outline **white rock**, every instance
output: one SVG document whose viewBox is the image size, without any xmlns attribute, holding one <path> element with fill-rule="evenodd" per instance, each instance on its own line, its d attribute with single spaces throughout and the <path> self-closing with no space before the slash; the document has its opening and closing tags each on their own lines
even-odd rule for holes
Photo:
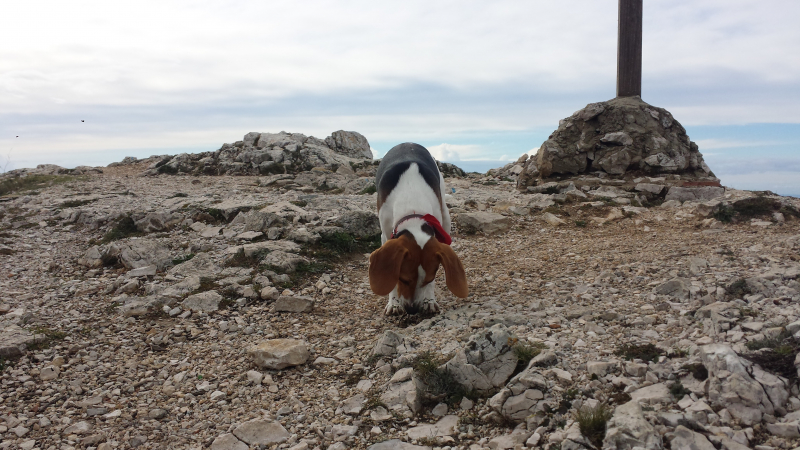
<svg viewBox="0 0 800 450">
<path fill-rule="evenodd" d="M 229 433 L 225 433 L 217 437 L 212 443 L 209 450 L 247 450 L 249 449 L 248 445 L 236 438 L 233 434 Z"/>
<path fill-rule="evenodd" d="M 603 448 L 610 448 L 627 450 L 638 447 L 650 450 L 659 450 L 663 448 L 661 437 L 643 416 L 642 410 L 637 401 L 634 400 L 615 408 L 612 418 L 608 422 L 606 435 L 603 442 Z"/>
<path fill-rule="evenodd" d="M 309 353 L 307 344 L 303 341 L 292 339 L 274 339 L 265 341 L 248 349 L 248 354 L 253 358 L 255 363 L 260 367 L 268 369 L 279 370 L 288 367 L 303 364 L 309 359 Z"/>
<path fill-rule="evenodd" d="M 262 381 L 263 377 L 263 373 L 253 370 L 251 370 L 246 373 L 247 379 L 249 382 L 255 385 L 260 385 Z"/>
<path fill-rule="evenodd" d="M 250 446 L 279 444 L 288 440 L 291 435 L 280 423 L 269 421 L 265 419 L 255 419 L 243 423 L 233 430 L 233 434 L 239 439 Z"/>
<path fill-rule="evenodd" d="M 411 439 L 416 439 L 436 437 L 450 436 L 456 433 L 458 428 L 458 416 L 453 415 L 449 415 L 442 418 L 434 424 L 426 425 L 421 425 L 407 429 L 407 436 Z"/>
</svg>

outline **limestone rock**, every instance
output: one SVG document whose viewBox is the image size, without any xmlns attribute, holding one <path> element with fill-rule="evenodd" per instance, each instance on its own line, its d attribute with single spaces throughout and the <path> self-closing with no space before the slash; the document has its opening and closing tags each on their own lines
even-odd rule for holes
<svg viewBox="0 0 800 450">
<path fill-rule="evenodd" d="M 688 448 L 700 450 L 716 450 L 716 447 L 703 435 L 689 429 L 682 425 L 678 425 L 673 433 L 667 438 L 671 438 L 671 448 L 678 448 L 676 449 Z"/>
<path fill-rule="evenodd" d="M 674 186 L 669 188 L 669 190 L 665 198 L 666 201 L 675 200 L 683 202 L 686 201 L 706 201 L 724 196 L 725 190 L 723 187 L 710 186 L 694 187 L 680 187 Z"/>
<path fill-rule="evenodd" d="M 687 299 L 689 295 L 688 280 L 677 278 L 659 285 L 655 289 L 655 294 L 666 295 L 682 300 Z"/>
<path fill-rule="evenodd" d="M 606 435 L 603 442 L 603 448 L 610 448 L 628 450 L 638 447 L 650 450 L 661 450 L 663 446 L 660 436 L 644 417 L 640 405 L 635 401 L 631 401 L 615 408 L 613 415 L 608 422 Z M 677 447 L 673 444 L 673 448 L 684 448 Z"/>
<path fill-rule="evenodd" d="M 407 434 L 408 438 L 416 440 L 426 438 L 450 436 L 456 433 L 458 428 L 458 416 L 454 415 L 447 415 L 438 420 L 435 424 L 427 425 L 421 425 L 408 429 Z"/>
<path fill-rule="evenodd" d="M 461 230 L 466 233 L 475 233 L 480 231 L 487 235 L 492 235 L 504 232 L 510 229 L 511 223 L 511 218 L 499 214 L 479 211 L 468 213 L 459 213 L 456 219 Z"/>
<path fill-rule="evenodd" d="M 372 353 L 373 356 L 391 356 L 397 354 L 403 354 L 414 350 L 415 346 L 413 342 L 408 337 L 391 330 L 386 330 L 376 342 L 373 348 Z"/>
<path fill-rule="evenodd" d="M 233 434 L 229 433 L 225 433 L 217 437 L 212 443 L 210 447 L 211 450 L 248 450 L 249 446 L 237 438 Z"/>
<path fill-rule="evenodd" d="M 192 295 L 186 298 L 181 304 L 183 308 L 195 311 L 202 311 L 207 312 L 219 310 L 219 305 L 223 298 L 217 291 L 206 291 Z"/>
<path fill-rule="evenodd" d="M 146 233 L 155 232 L 166 231 L 171 229 L 180 223 L 184 220 L 184 216 L 178 213 L 164 211 L 160 212 L 151 212 L 138 219 L 135 219 L 135 224 L 138 230 Z"/>
<path fill-rule="evenodd" d="M 763 414 L 775 414 L 775 407 L 783 407 L 788 398 L 787 385 L 785 381 L 754 367 L 752 363 L 738 356 L 729 346 L 722 344 L 711 344 L 700 347 L 700 354 L 703 364 L 709 371 L 708 386 L 708 398 L 712 406 L 724 407 L 741 423 L 748 426 L 760 421 Z"/>
<path fill-rule="evenodd" d="M 27 346 L 44 340 L 45 336 L 40 334 L 36 335 L 21 327 L 15 324 L 9 324 L 4 326 L 0 325 L 0 357 L 7 358 L 13 358 L 24 354 L 27 350 Z"/>
<path fill-rule="evenodd" d="M 398 439 L 393 439 L 371 445 L 367 450 L 430 450 L 432 447 L 416 445 L 405 442 Z"/>
<path fill-rule="evenodd" d="M 314 301 L 311 297 L 295 296 L 288 296 L 280 295 L 274 305 L 274 311 L 279 312 L 291 312 L 300 313 L 313 311 L 314 305 Z"/>
<path fill-rule="evenodd" d="M 325 139 L 325 143 L 334 151 L 341 154 L 355 158 L 372 160 L 373 156 L 368 141 L 364 136 L 357 132 L 340 130 L 332 133 L 333 134 Z"/>
<path fill-rule="evenodd" d="M 126 242 L 119 241 L 112 243 L 109 247 L 108 253 L 113 256 L 116 256 L 123 265 L 129 269 L 134 269 L 154 265 L 162 270 L 172 264 L 172 256 L 168 247 L 162 242 L 150 239 L 132 239 Z"/>
<path fill-rule="evenodd" d="M 378 217 L 373 211 L 346 211 L 338 219 L 338 224 L 342 227 L 344 232 L 352 236 L 361 238 L 364 237 L 372 237 L 381 233 L 380 225 Z"/>
<path fill-rule="evenodd" d="M 251 446 L 280 444 L 289 439 L 290 434 L 280 423 L 270 421 L 263 419 L 255 419 L 243 423 L 233 430 L 233 435 L 240 440 Z"/>
<path fill-rule="evenodd" d="M 453 358 L 445 364 L 445 368 L 453 375 L 454 379 L 466 388 L 483 392 L 504 385 L 516 367 L 517 359 L 511 348 L 511 336 L 504 324 L 496 324 L 490 328 L 482 330 L 471 336 L 463 350 L 458 350 Z"/>
<path fill-rule="evenodd" d="M 248 349 L 248 354 L 253 358 L 255 363 L 260 367 L 268 369 L 279 370 L 288 367 L 303 364 L 307 361 L 310 355 L 306 342 L 293 339 L 274 339 L 265 341 Z"/>
</svg>

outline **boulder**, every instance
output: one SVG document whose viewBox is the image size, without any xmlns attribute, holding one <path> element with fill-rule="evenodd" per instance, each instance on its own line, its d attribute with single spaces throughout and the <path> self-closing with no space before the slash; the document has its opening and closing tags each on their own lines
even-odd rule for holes
<svg viewBox="0 0 800 450">
<path fill-rule="evenodd" d="M 703 435 L 689 429 L 682 425 L 678 425 L 673 433 L 668 434 L 666 437 L 670 440 L 671 448 L 676 449 L 684 449 L 684 448 L 700 450 L 716 450 L 716 447 Z"/>
<path fill-rule="evenodd" d="M 262 368 L 277 370 L 283 369 L 287 367 L 300 365 L 305 363 L 308 359 L 310 355 L 307 344 L 303 341 L 292 339 L 275 339 L 265 341 L 249 348 L 248 353 L 253 359 L 256 365 Z"/>
<path fill-rule="evenodd" d="M 314 306 L 314 301 L 311 297 L 295 296 L 285 296 L 281 295 L 276 301 L 274 305 L 274 311 L 279 312 L 294 312 L 298 313 L 303 312 L 310 312 Z"/>
<path fill-rule="evenodd" d="M 424 438 L 428 438 L 450 436 L 457 433 L 458 429 L 458 416 L 454 415 L 448 415 L 443 417 L 434 424 L 427 425 L 427 424 L 420 425 L 408 429 L 407 434 L 408 438 L 414 440 L 418 440 Z"/>
<path fill-rule="evenodd" d="M 477 232 L 482 232 L 487 235 L 492 235 L 501 233 L 509 230 L 512 223 L 511 218 L 494 213 L 478 211 L 480 212 L 461 213 L 457 215 L 456 219 L 461 231 L 468 234 L 473 234 Z"/>
<path fill-rule="evenodd" d="M 505 387 L 489 400 L 488 405 L 506 419 L 515 423 L 523 421 L 535 413 L 544 399 L 544 395 L 550 387 L 547 381 L 532 362 L 523 371 L 512 378 Z"/>
<path fill-rule="evenodd" d="M 338 224 L 342 227 L 344 232 L 352 236 L 361 238 L 366 237 L 372 237 L 381 234 L 380 223 L 377 215 L 370 211 L 346 211 L 338 218 Z"/>
<path fill-rule="evenodd" d="M 269 421 L 265 419 L 255 419 L 243 423 L 233 430 L 233 435 L 240 440 L 251 446 L 269 446 L 282 443 L 288 440 L 291 435 L 280 423 Z"/>
<path fill-rule="evenodd" d="M 700 357 L 709 374 L 707 391 L 708 399 L 713 407 L 726 408 L 734 418 L 744 425 L 749 426 L 761 421 L 763 414 L 775 415 L 775 408 L 782 408 L 788 399 L 788 383 L 784 380 L 766 372 L 755 366 L 751 362 L 739 357 L 729 346 L 722 344 L 711 344 L 700 347 Z"/>
<path fill-rule="evenodd" d="M 690 283 L 688 279 L 677 278 L 668 281 L 658 286 L 654 290 L 656 294 L 670 296 L 680 300 L 686 300 L 689 296 L 689 287 Z"/>
<path fill-rule="evenodd" d="M 164 231 L 171 229 L 180 223 L 184 220 L 184 216 L 180 214 L 166 211 L 160 212 L 151 212 L 146 214 L 145 216 L 135 220 L 135 224 L 138 230 L 146 233 Z"/>
<path fill-rule="evenodd" d="M 219 274 L 222 270 L 209 253 L 199 253 L 190 260 L 174 266 L 166 272 L 170 275 L 177 276 L 186 278 L 190 277 L 205 278 L 218 278 Z"/>
<path fill-rule="evenodd" d="M 665 198 L 666 201 L 675 200 L 682 202 L 687 201 L 707 201 L 724 196 L 725 190 L 723 187 L 712 186 L 690 187 L 680 187 L 674 186 L 669 188 L 669 190 Z"/>
<path fill-rule="evenodd" d="M 326 138 L 325 142 L 329 148 L 336 152 L 353 158 L 364 159 L 373 159 L 372 151 L 366 138 L 358 132 L 338 130 L 332 133 L 332 135 Z"/>
<path fill-rule="evenodd" d="M 432 447 L 416 445 L 410 443 L 404 442 L 398 439 L 393 439 L 371 445 L 366 450 L 430 450 Z"/>
<path fill-rule="evenodd" d="M 637 447 L 649 450 L 659 450 L 663 448 L 661 436 L 645 418 L 638 402 L 631 401 L 615 408 L 613 415 L 607 424 L 607 429 L 602 448 L 610 448 L 622 450 L 630 450 Z M 676 447 L 671 448 L 685 448 L 683 447 Z"/>
<path fill-rule="evenodd" d="M 407 336 L 400 334 L 392 330 L 386 330 L 376 342 L 373 348 L 372 353 L 373 356 L 391 356 L 397 354 L 403 354 L 412 351 L 414 351 L 415 345 Z"/>
<path fill-rule="evenodd" d="M 189 310 L 207 312 L 216 311 L 219 309 L 219 305 L 223 298 L 217 291 L 205 291 L 188 297 L 181 303 L 182 307 Z"/>
<path fill-rule="evenodd" d="M 479 392 L 486 392 L 494 388 L 504 385 L 513 372 L 517 364 L 517 359 L 511 348 L 512 337 L 504 324 L 496 324 L 490 328 L 482 330 L 471 336 L 464 348 L 457 350 L 455 356 L 444 365 L 457 382 L 469 390 L 473 389 Z"/>
<path fill-rule="evenodd" d="M 111 244 L 108 250 L 108 254 L 112 256 L 116 256 L 121 263 L 128 269 L 134 269 L 154 265 L 159 269 L 162 270 L 172 265 L 172 256 L 169 247 L 163 242 L 150 239 L 132 239 L 125 241 L 118 241 Z"/>
<path fill-rule="evenodd" d="M 289 253 L 279 250 L 271 252 L 262 259 L 261 263 L 274 268 L 281 273 L 290 273 L 295 272 L 299 263 L 308 263 L 308 259 L 293 253 Z"/>
<path fill-rule="evenodd" d="M 15 358 L 27 352 L 27 346 L 45 340 L 45 336 L 40 334 L 36 335 L 21 327 L 15 324 L 6 324 L 0 323 L 0 357 L 5 358 Z"/>
<path fill-rule="evenodd" d="M 209 450 L 248 450 L 249 446 L 241 441 L 232 434 L 230 433 L 226 433 L 217 437 L 212 443 Z"/>
</svg>

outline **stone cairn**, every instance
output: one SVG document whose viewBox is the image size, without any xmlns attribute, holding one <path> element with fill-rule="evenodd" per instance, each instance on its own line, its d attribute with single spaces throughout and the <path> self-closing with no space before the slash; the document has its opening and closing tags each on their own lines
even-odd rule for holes
<svg viewBox="0 0 800 450">
<path fill-rule="evenodd" d="M 684 128 L 667 110 L 649 105 L 637 97 L 623 97 L 604 102 L 592 103 L 559 122 L 559 128 L 542 144 L 537 154 L 529 159 L 525 154 L 519 161 L 517 189 L 524 190 L 529 186 L 534 186 L 549 178 L 597 172 L 617 176 L 632 174 L 648 176 L 657 176 L 663 174 L 678 174 L 685 178 L 715 182 L 719 182 L 704 161 L 697 145 L 689 139 Z"/>
</svg>

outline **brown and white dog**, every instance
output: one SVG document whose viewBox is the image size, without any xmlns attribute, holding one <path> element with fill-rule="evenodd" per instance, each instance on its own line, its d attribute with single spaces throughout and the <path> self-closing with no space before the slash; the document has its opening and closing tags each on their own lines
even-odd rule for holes
<svg viewBox="0 0 800 450">
<path fill-rule="evenodd" d="M 378 196 L 377 205 L 382 237 L 382 246 L 370 255 L 369 275 L 371 290 L 378 295 L 390 295 L 385 311 L 386 315 L 420 312 L 425 313 L 434 313 L 440 310 L 435 298 L 434 280 L 440 265 L 444 266 L 447 287 L 456 297 L 467 298 L 468 287 L 463 265 L 450 246 L 450 214 L 444 201 L 445 191 L 444 181 L 435 161 L 426 148 L 414 143 L 404 143 L 394 147 L 383 158 L 378 168 L 375 180 Z"/>
</svg>

